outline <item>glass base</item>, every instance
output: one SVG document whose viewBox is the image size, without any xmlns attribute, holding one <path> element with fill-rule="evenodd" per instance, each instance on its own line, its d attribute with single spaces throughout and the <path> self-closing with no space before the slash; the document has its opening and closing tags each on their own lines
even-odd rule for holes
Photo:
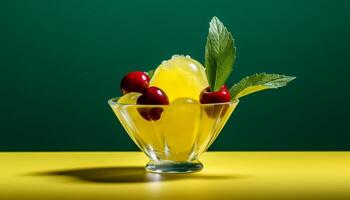
<svg viewBox="0 0 350 200">
<path fill-rule="evenodd" d="M 203 168 L 203 164 L 200 162 L 196 160 L 196 161 L 188 162 L 184 162 L 164 161 L 150 161 L 146 166 L 146 171 L 156 173 L 190 173 L 199 171 Z"/>
</svg>

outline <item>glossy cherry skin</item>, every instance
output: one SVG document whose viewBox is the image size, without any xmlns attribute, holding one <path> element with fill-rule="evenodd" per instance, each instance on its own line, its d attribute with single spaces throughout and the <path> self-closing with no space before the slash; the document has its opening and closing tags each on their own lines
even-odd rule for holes
<svg viewBox="0 0 350 200">
<path fill-rule="evenodd" d="M 220 88 L 220 90 L 215 92 L 211 92 L 209 87 L 208 87 L 201 92 L 200 97 L 200 101 L 202 104 L 221 103 L 229 102 L 231 99 L 230 93 L 225 85 Z M 215 119 L 216 118 L 225 116 L 226 113 L 229 107 L 229 105 L 225 104 L 220 104 L 218 105 L 209 105 L 204 108 L 204 109 L 208 117 Z"/>
<path fill-rule="evenodd" d="M 131 92 L 137 92 L 142 93 L 144 92 L 146 88 L 148 88 L 150 80 L 149 76 L 144 72 L 139 71 L 135 71 L 129 73 L 124 76 L 120 84 L 120 88 L 121 88 L 123 94 L 125 94 Z"/>
<path fill-rule="evenodd" d="M 200 97 L 200 102 L 203 104 L 217 103 L 221 103 L 230 102 L 231 98 L 230 94 L 226 86 L 225 85 L 221 87 L 220 90 L 213 92 L 211 92 L 209 87 L 206 88 L 201 92 Z"/>
<path fill-rule="evenodd" d="M 164 91 L 157 87 L 152 86 L 145 89 L 143 93 L 137 100 L 137 104 L 144 105 L 168 105 L 169 103 L 168 97 L 167 96 Z"/>
<path fill-rule="evenodd" d="M 137 104 L 144 105 L 168 105 L 169 101 L 167 96 L 164 91 L 159 88 L 155 87 L 148 87 L 144 92 L 137 100 Z M 159 120 L 163 111 L 163 108 L 159 107 L 152 107 L 148 108 L 146 107 L 144 108 L 139 108 L 137 109 L 141 116 L 145 119 L 149 121 L 154 120 L 152 121 L 156 121 Z"/>
</svg>

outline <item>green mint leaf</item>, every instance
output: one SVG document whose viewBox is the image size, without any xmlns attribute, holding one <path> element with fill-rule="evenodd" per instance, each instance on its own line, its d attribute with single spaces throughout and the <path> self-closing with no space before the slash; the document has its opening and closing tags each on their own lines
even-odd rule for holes
<svg viewBox="0 0 350 200">
<path fill-rule="evenodd" d="M 151 79 L 153 77 L 155 70 L 153 69 L 154 70 L 150 70 L 147 72 L 146 73 L 149 77 Z"/>
<path fill-rule="evenodd" d="M 280 87 L 286 86 L 288 82 L 289 82 L 296 78 L 296 77 L 289 76 L 277 74 L 273 74 L 259 73 L 260 74 L 255 74 L 251 76 L 244 78 L 236 84 L 229 90 L 231 95 L 231 99 L 237 99 L 252 93 L 267 89 L 276 89 Z"/>
<path fill-rule="evenodd" d="M 231 34 L 223 24 L 217 17 L 213 17 L 210 23 L 205 50 L 205 61 L 206 73 L 209 84 L 212 91 L 216 91 L 220 89 L 221 86 L 225 84 L 226 81 L 231 73 L 233 69 L 233 65 L 235 60 L 235 47 L 234 40 Z"/>
</svg>

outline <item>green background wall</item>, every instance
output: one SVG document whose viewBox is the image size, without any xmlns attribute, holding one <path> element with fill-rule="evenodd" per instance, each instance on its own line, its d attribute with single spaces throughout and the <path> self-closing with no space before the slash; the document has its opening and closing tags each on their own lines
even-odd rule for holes
<svg viewBox="0 0 350 200">
<path fill-rule="evenodd" d="M 119 88 L 119 81 L 125 73 L 135 70 L 146 70 L 154 68 L 163 60 L 170 58 L 172 54 L 187 54 L 202 62 L 209 20 L 216 14 L 234 34 L 238 50 L 235 68 L 230 84 L 247 75 L 257 72 L 273 72 L 297 76 L 296 80 L 287 87 L 277 90 L 263 92 L 242 98 L 241 102 L 211 150 L 350 150 L 349 110 L 350 37 L 350 1 L 319 0 L 249 1 L 244 0 L 230 1 L 218 0 L 214 1 L 196 0 L 161 1 L 69 0 L 56 1 L 52 0 L 1 0 L 0 8 L 0 150 L 7 151 L 36 150 L 135 150 L 136 147 L 127 136 L 107 104 L 109 98 L 120 95 Z"/>
</svg>

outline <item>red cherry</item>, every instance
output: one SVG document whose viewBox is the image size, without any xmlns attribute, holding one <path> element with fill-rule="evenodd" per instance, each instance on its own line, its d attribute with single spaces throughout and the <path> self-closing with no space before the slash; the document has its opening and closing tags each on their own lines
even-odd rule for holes
<svg viewBox="0 0 350 200">
<path fill-rule="evenodd" d="M 139 113 L 142 117 L 148 121 L 152 121 L 150 120 L 156 121 L 160 119 L 161 115 L 162 111 L 163 113 L 163 108 L 157 107 L 153 108 L 139 108 L 137 109 Z"/>
<path fill-rule="evenodd" d="M 230 102 L 231 98 L 230 94 L 226 86 L 224 84 L 220 89 L 220 90 L 213 92 L 211 92 L 209 87 L 206 88 L 201 92 L 200 97 L 200 101 L 202 104 L 219 103 Z"/>
<path fill-rule="evenodd" d="M 148 75 L 144 72 L 138 71 L 134 71 L 136 72 L 131 72 L 125 75 L 122 80 L 120 86 L 121 89 L 123 94 L 125 94 L 131 92 L 137 92 L 142 93 L 144 92 L 147 87 L 148 89 L 150 79 Z"/>
<path fill-rule="evenodd" d="M 144 93 L 137 99 L 137 104 L 144 105 L 168 105 L 169 101 L 167 96 L 164 91 L 159 88 L 155 87 L 150 87 L 146 89 L 145 89 Z M 154 121 L 159 120 L 162 112 L 163 112 L 163 108 L 159 107 L 152 107 L 148 108 L 147 107 L 143 108 L 138 108 L 138 111 L 143 118 L 149 121 L 154 120 Z"/>
<path fill-rule="evenodd" d="M 169 103 L 168 97 L 167 96 L 164 91 L 157 87 L 152 86 L 152 87 L 147 88 L 145 89 L 143 94 L 137 99 L 137 104 L 146 105 L 168 105 Z"/>
<path fill-rule="evenodd" d="M 202 104 L 221 103 L 230 102 L 231 98 L 230 94 L 226 86 L 225 85 L 220 88 L 220 90 L 215 92 L 211 92 L 209 87 L 206 88 L 201 92 L 200 97 L 200 101 Z M 221 104 L 217 105 L 209 105 L 204 108 L 207 115 L 212 118 L 223 117 L 226 113 L 229 107 L 229 105 L 225 104 Z"/>
</svg>

